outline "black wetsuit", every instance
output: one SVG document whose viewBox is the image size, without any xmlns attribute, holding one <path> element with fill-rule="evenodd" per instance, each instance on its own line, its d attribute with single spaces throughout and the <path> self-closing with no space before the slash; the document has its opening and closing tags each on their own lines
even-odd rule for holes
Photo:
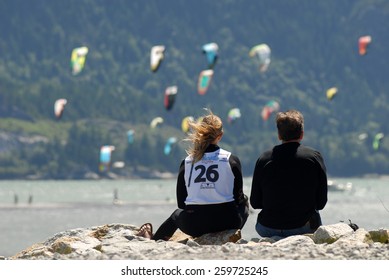
<svg viewBox="0 0 389 280">
<path fill-rule="evenodd" d="M 247 199 L 243 192 L 243 181 L 240 161 L 237 156 L 231 154 L 229 161 L 234 177 L 234 182 L 233 193 L 234 201 L 223 203 L 214 204 L 186 205 L 185 201 L 188 195 L 184 177 L 185 169 L 184 159 L 181 163 L 177 180 L 176 192 L 178 209 L 174 211 L 170 217 L 161 225 L 154 235 L 152 239 L 156 240 L 161 239 L 166 240 L 170 238 L 178 228 L 187 234 L 196 237 L 206 233 L 215 232 L 230 229 L 242 228 L 247 220 L 249 207 Z M 216 145 L 210 145 L 205 152 L 213 152 L 220 148 Z"/>
<path fill-rule="evenodd" d="M 304 146 L 297 142 L 288 142 L 277 146 L 261 155 L 256 164 L 253 176 L 250 200 L 251 206 L 255 209 L 262 209 L 258 216 L 257 220 L 260 224 L 273 229 L 291 229 L 298 228 L 307 223 L 317 210 L 323 209 L 327 202 L 327 183 L 326 168 L 321 154 L 317 151 L 309 147 Z"/>
</svg>

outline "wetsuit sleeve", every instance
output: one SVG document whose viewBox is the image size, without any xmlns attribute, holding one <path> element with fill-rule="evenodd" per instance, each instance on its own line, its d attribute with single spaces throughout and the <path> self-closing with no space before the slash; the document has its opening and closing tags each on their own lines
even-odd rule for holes
<svg viewBox="0 0 389 280">
<path fill-rule="evenodd" d="M 243 179 L 241 165 L 240 160 L 237 156 L 233 155 L 231 155 L 229 159 L 229 162 L 232 169 L 232 171 L 234 175 L 234 187 L 233 191 L 234 199 L 237 204 L 240 204 L 245 202 L 244 198 L 243 187 Z"/>
<path fill-rule="evenodd" d="M 327 202 L 328 198 L 327 199 L 328 191 L 328 182 L 326 172 L 326 167 L 324 163 L 324 161 L 320 153 L 321 152 L 315 152 L 315 157 L 318 163 L 319 167 L 319 176 L 318 181 L 319 179 L 318 188 L 316 194 L 316 210 L 322 210 L 325 206 Z"/>
<path fill-rule="evenodd" d="M 185 183 L 184 175 L 185 169 L 185 161 L 183 160 L 179 168 L 179 171 L 177 179 L 176 191 L 176 195 L 178 208 L 183 209 L 185 208 L 185 201 L 187 197 L 187 191 Z"/>
<path fill-rule="evenodd" d="M 263 167 L 263 164 L 261 163 L 261 159 L 259 158 L 256 163 L 253 174 L 250 198 L 250 202 L 251 206 L 255 209 L 261 209 L 263 208 L 262 201 L 262 193 L 260 180 Z"/>
</svg>

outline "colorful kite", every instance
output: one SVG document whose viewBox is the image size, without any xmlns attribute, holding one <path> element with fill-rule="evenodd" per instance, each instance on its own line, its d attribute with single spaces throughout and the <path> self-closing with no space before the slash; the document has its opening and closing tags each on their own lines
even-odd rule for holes
<svg viewBox="0 0 389 280">
<path fill-rule="evenodd" d="M 228 113 L 228 117 L 227 119 L 228 123 L 232 123 L 236 121 L 235 120 L 241 117 L 241 113 L 239 108 L 234 108 L 230 109 Z"/>
<path fill-rule="evenodd" d="M 361 36 L 358 41 L 359 53 L 360 55 L 364 55 L 367 54 L 367 50 L 368 46 L 371 42 L 372 40 L 371 36 Z"/>
<path fill-rule="evenodd" d="M 199 74 L 198 85 L 198 92 L 200 95 L 204 95 L 207 91 L 210 85 L 214 72 L 212 69 L 207 69 L 209 70 L 204 70 Z"/>
<path fill-rule="evenodd" d="M 88 49 L 86 46 L 82 46 L 84 47 L 81 47 L 73 49 L 71 56 L 71 64 L 72 74 L 75 75 L 79 74 L 83 69 L 85 64 L 86 58 L 87 53 L 88 55 Z"/>
<path fill-rule="evenodd" d="M 261 115 L 263 120 L 266 121 L 268 120 L 271 114 L 279 111 L 280 107 L 279 103 L 277 101 L 271 100 L 273 101 L 270 101 L 263 107 Z"/>
<path fill-rule="evenodd" d="M 378 150 L 380 147 L 381 142 L 384 137 L 384 134 L 382 133 L 377 133 L 374 138 L 373 141 L 372 145 L 374 150 Z"/>
<path fill-rule="evenodd" d="M 206 56 L 208 63 L 208 67 L 209 69 L 213 69 L 217 61 L 218 57 L 218 50 L 219 48 L 217 44 L 215 43 L 210 43 L 203 45 L 202 50 L 202 51 Z"/>
<path fill-rule="evenodd" d="M 171 110 L 175 102 L 178 90 L 177 86 L 171 86 L 166 88 L 164 98 L 164 105 L 167 110 Z"/>
<path fill-rule="evenodd" d="M 250 57 L 255 58 L 258 62 L 259 66 L 259 70 L 261 73 L 266 72 L 268 68 L 271 61 L 270 57 L 271 55 L 271 51 L 270 47 L 266 44 L 260 44 L 255 46 L 250 50 L 249 55 Z"/>
<path fill-rule="evenodd" d="M 111 157 L 112 153 L 115 149 L 115 146 L 109 145 L 105 145 L 100 148 L 100 156 L 99 171 L 102 172 L 108 171 L 110 167 L 111 163 Z"/>
</svg>

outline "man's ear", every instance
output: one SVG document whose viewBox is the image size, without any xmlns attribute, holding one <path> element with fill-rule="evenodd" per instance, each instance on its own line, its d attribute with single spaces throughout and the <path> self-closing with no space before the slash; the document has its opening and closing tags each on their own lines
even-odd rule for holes
<svg viewBox="0 0 389 280">
<path fill-rule="evenodd" d="M 302 131 L 299 139 L 301 141 L 303 139 L 304 135 L 304 131 Z"/>
</svg>

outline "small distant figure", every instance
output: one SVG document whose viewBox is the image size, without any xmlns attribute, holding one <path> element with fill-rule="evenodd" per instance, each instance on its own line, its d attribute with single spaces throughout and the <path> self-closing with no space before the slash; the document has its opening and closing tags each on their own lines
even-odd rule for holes
<svg viewBox="0 0 389 280">
<path fill-rule="evenodd" d="M 14 204 L 17 205 L 19 200 L 18 197 L 18 195 L 16 194 L 14 194 Z"/>
<path fill-rule="evenodd" d="M 28 200 L 28 204 L 31 205 L 33 201 L 33 197 L 32 194 L 30 194 Z"/>
<path fill-rule="evenodd" d="M 120 204 L 120 202 L 118 196 L 118 189 L 116 189 L 118 188 L 114 189 L 114 195 L 113 204 L 115 205 Z"/>
</svg>

